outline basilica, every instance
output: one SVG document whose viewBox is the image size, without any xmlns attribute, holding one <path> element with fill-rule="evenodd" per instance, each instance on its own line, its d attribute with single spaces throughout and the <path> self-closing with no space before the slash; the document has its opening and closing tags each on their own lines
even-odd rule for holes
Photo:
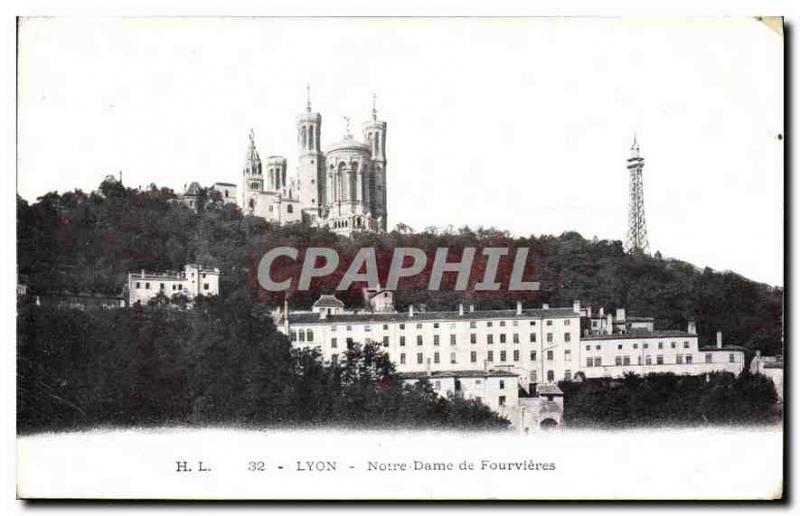
<svg viewBox="0 0 800 516">
<path fill-rule="evenodd" d="M 297 161 L 294 175 L 288 173 L 287 158 L 278 155 L 270 156 L 262 161 L 255 144 L 255 137 L 252 130 L 243 170 L 243 186 L 241 194 L 241 207 L 244 213 L 261 217 L 270 222 L 283 224 L 303 222 L 314 226 L 327 228 L 339 234 L 349 235 L 358 231 L 385 232 L 387 223 L 386 180 L 386 122 L 379 120 L 374 99 L 371 119 L 363 124 L 363 141 L 358 140 L 350 133 L 349 120 L 343 139 L 322 151 L 322 116 L 312 110 L 309 94 L 305 111 L 296 117 L 297 144 Z"/>
</svg>

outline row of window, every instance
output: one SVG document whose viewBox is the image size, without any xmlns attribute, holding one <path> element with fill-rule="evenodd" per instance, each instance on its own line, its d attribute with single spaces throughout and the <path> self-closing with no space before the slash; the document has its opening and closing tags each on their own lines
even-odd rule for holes
<svg viewBox="0 0 800 516">
<path fill-rule="evenodd" d="M 675 363 L 680 365 L 693 363 L 693 355 L 689 354 L 683 355 L 676 355 Z M 601 357 L 586 357 L 586 367 L 599 367 L 603 366 Z M 626 366 L 631 365 L 631 360 L 630 356 L 615 356 L 615 366 Z M 637 365 L 652 365 L 653 361 L 652 356 L 648 355 L 643 358 L 642 356 L 637 356 Z M 661 365 L 665 364 L 663 355 L 655 355 L 655 365 Z M 707 352 L 704 356 L 705 363 L 712 363 L 713 359 L 713 354 Z M 728 358 L 730 363 L 734 363 L 736 360 L 735 354 L 730 353 Z"/>
<path fill-rule="evenodd" d="M 683 349 L 690 349 L 690 341 L 683 341 Z M 671 349 L 677 349 L 677 343 L 673 341 L 669 343 Z M 645 342 L 640 346 L 644 349 L 649 349 L 649 343 Z M 658 349 L 664 349 L 664 342 L 658 342 Z M 639 349 L 639 343 L 632 343 L 632 349 Z M 623 350 L 624 344 L 620 343 L 616 346 L 618 350 Z M 590 351 L 592 346 L 590 344 L 585 346 L 586 351 Z M 601 345 L 596 343 L 595 348 L 597 350 L 601 350 Z"/>
<path fill-rule="evenodd" d="M 454 384 L 456 392 L 462 390 L 462 379 L 455 379 Z M 438 390 L 441 389 L 441 381 L 436 379 L 433 383 L 433 387 Z M 505 380 L 501 379 L 498 383 L 499 389 L 504 390 L 505 388 Z M 474 382 L 475 385 L 482 385 L 482 379 L 475 379 Z"/>
<path fill-rule="evenodd" d="M 175 291 L 179 290 L 183 290 L 183 285 L 179 283 L 180 284 L 172 284 L 172 290 Z M 144 282 L 144 290 L 150 290 L 151 286 L 150 282 Z M 164 283 L 159 283 L 159 290 L 166 290 L 166 284 Z M 135 287 L 137 289 L 142 289 L 141 282 L 136 282 Z M 203 287 L 204 290 L 209 290 L 209 284 L 204 282 Z"/>
<path fill-rule="evenodd" d="M 427 323 L 434 329 L 438 329 L 441 327 L 441 323 L 437 322 Z M 363 331 L 372 331 L 372 324 L 365 324 L 363 327 Z M 419 322 L 414 324 L 416 329 L 424 329 L 424 323 Z M 470 328 L 475 329 L 478 325 L 478 321 L 470 321 Z M 494 327 L 494 321 L 485 321 L 485 327 Z M 564 326 L 570 326 L 571 322 L 570 319 L 564 319 L 563 322 Z M 406 330 L 406 323 L 399 323 L 399 330 Z M 456 322 L 454 321 L 449 323 L 448 327 L 452 329 L 456 328 Z M 345 331 L 352 331 L 354 325 L 345 325 Z M 503 327 L 507 326 L 506 321 L 498 321 L 498 326 Z M 330 326 L 330 331 L 335 332 L 339 329 L 337 325 Z M 512 326 L 517 327 L 519 322 L 518 320 L 511 320 Z M 529 326 L 536 326 L 536 320 L 529 320 Z M 553 320 L 545 320 L 546 326 L 552 326 Z M 389 324 L 382 324 L 382 330 L 389 330 Z"/>
<path fill-rule="evenodd" d="M 313 330 L 309 329 L 308 330 L 300 329 L 299 331 L 291 330 L 290 335 L 292 341 L 309 342 L 313 342 Z M 511 335 L 511 343 L 516 344 L 520 344 L 520 336 L 517 332 Z M 457 345 L 457 338 L 456 334 L 449 334 L 449 344 L 453 346 Z M 498 334 L 500 344 L 504 344 L 508 342 L 508 334 Z M 495 344 L 495 335 L 490 334 L 486 336 L 486 344 Z M 416 345 L 420 346 L 424 345 L 424 337 L 421 335 L 416 335 Z M 382 342 L 385 347 L 389 347 L 390 341 L 390 336 L 382 336 Z M 440 346 L 440 335 L 433 335 L 433 346 Z M 529 342 L 535 343 L 537 340 L 536 333 L 529 333 Z M 477 344 L 477 334 L 470 334 L 470 344 Z M 399 346 L 406 346 L 406 336 L 399 336 Z M 571 334 L 567 332 L 563 334 L 564 342 L 571 342 Z M 552 343 L 554 338 L 552 333 L 546 333 L 546 342 Z M 337 338 L 331 338 L 332 347 L 336 347 Z"/>
</svg>

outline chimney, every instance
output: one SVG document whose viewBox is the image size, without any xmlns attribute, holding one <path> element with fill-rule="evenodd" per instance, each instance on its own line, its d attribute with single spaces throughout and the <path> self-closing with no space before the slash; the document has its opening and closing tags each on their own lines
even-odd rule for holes
<svg viewBox="0 0 800 516">
<path fill-rule="evenodd" d="M 624 322 L 626 317 L 625 310 L 624 308 L 617 308 L 616 311 L 616 320 Z"/>
<path fill-rule="evenodd" d="M 716 340 L 717 348 L 722 348 L 722 332 L 718 330 L 716 333 Z"/>
<path fill-rule="evenodd" d="M 470 304 L 469 307 L 469 312 L 474 312 L 475 310 L 474 304 Z"/>
<path fill-rule="evenodd" d="M 543 303 L 542 305 L 542 309 L 546 310 L 549 309 L 549 304 L 547 303 Z"/>
<path fill-rule="evenodd" d="M 578 314 L 580 314 L 581 309 L 581 305 L 580 300 L 574 300 L 573 305 L 573 311 Z"/>
<path fill-rule="evenodd" d="M 608 313 L 606 317 L 607 321 L 606 328 L 606 334 L 610 335 L 613 334 L 613 318 L 612 314 Z"/>
<path fill-rule="evenodd" d="M 464 314 L 464 308 L 463 303 L 459 303 L 459 316 L 463 316 Z"/>
<path fill-rule="evenodd" d="M 688 321 L 688 325 L 687 332 L 690 334 L 697 334 L 696 327 L 696 323 L 693 319 Z"/>
<path fill-rule="evenodd" d="M 605 315 L 604 311 L 604 307 L 601 306 L 599 309 L 599 315 L 600 317 L 604 317 Z"/>
<path fill-rule="evenodd" d="M 522 303 L 521 301 L 517 301 L 516 306 L 516 315 L 522 315 Z"/>
<path fill-rule="evenodd" d="M 409 317 L 413 317 L 414 315 L 414 307 L 412 303 L 411 305 L 409 305 L 408 315 Z"/>
<path fill-rule="evenodd" d="M 586 316 L 589 318 L 593 317 L 592 316 L 592 309 L 591 305 L 587 305 L 586 308 Z"/>
</svg>

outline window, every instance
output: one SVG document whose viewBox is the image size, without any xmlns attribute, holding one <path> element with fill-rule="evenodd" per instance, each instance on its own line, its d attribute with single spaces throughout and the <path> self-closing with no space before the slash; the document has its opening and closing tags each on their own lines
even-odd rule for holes
<svg viewBox="0 0 800 516">
<path fill-rule="evenodd" d="M 686 349 L 688 349 L 690 346 L 688 341 L 684 341 L 683 343 L 683 347 Z"/>
<path fill-rule="evenodd" d="M 299 332 L 299 340 L 300 342 L 304 342 L 305 340 L 305 331 L 302 329 L 300 329 Z"/>
<path fill-rule="evenodd" d="M 520 354 L 519 350 L 513 350 L 513 361 L 518 362 L 520 359 Z"/>
<path fill-rule="evenodd" d="M 564 380 L 566 381 L 570 381 L 572 378 L 571 370 L 565 370 L 564 373 Z"/>
<path fill-rule="evenodd" d="M 434 380 L 434 388 L 437 390 L 441 389 L 441 382 L 440 380 L 436 380 L 435 382 Z"/>
<path fill-rule="evenodd" d="M 670 344 L 672 349 L 675 349 L 676 347 L 676 342 L 671 342 Z"/>
<path fill-rule="evenodd" d="M 658 342 L 658 349 L 663 349 L 663 342 Z"/>
<path fill-rule="evenodd" d="M 534 326 L 536 325 L 536 321 L 535 320 L 531 320 L 530 322 L 530 326 Z"/>
<path fill-rule="evenodd" d="M 499 324 L 501 327 L 505 327 L 506 326 L 506 322 L 504 321 L 500 321 Z"/>
<path fill-rule="evenodd" d="M 640 355 L 638 356 L 637 357 L 637 365 L 641 366 L 642 364 L 642 356 Z"/>
<path fill-rule="evenodd" d="M 504 396 L 499 396 L 498 401 L 499 406 L 505 406 L 506 401 L 506 397 Z"/>
<path fill-rule="evenodd" d="M 519 335 L 515 333 L 513 334 L 512 335 L 512 342 L 515 344 L 519 344 Z"/>
<path fill-rule="evenodd" d="M 400 346 L 405 346 L 406 344 L 406 337 L 404 336 L 400 336 L 400 338 L 399 342 Z"/>
<path fill-rule="evenodd" d="M 516 327 L 518 326 L 518 322 L 519 321 L 515 320 L 513 321 L 512 322 L 512 326 Z"/>
<path fill-rule="evenodd" d="M 416 325 L 416 329 L 422 329 L 422 323 L 417 323 Z"/>
<path fill-rule="evenodd" d="M 434 362 L 435 364 L 439 364 L 440 362 L 440 356 L 439 352 L 435 352 L 434 355 Z"/>
<path fill-rule="evenodd" d="M 417 353 L 417 364 L 422 364 L 423 362 L 423 354 L 421 353 Z"/>
<path fill-rule="evenodd" d="M 664 362 L 663 355 L 657 355 L 656 360 L 656 364 L 659 365 L 663 365 Z"/>
<path fill-rule="evenodd" d="M 501 379 L 500 381 L 499 379 L 499 389 L 505 389 L 505 381 Z"/>
<path fill-rule="evenodd" d="M 140 289 L 141 287 L 140 282 L 136 282 L 135 287 L 136 289 Z"/>
<path fill-rule="evenodd" d="M 705 356 L 705 363 L 712 363 L 712 354 L 710 353 L 706 353 Z"/>
<path fill-rule="evenodd" d="M 352 326 L 350 325 L 346 325 L 346 329 L 347 331 L 351 331 L 352 330 Z"/>
<path fill-rule="evenodd" d="M 332 338 L 331 341 L 331 348 L 337 348 L 338 344 L 337 345 L 337 340 L 336 338 Z"/>
<path fill-rule="evenodd" d="M 450 363 L 452 364 L 456 364 L 456 353 L 452 352 L 451 354 L 450 352 Z"/>
<path fill-rule="evenodd" d="M 537 371 L 535 370 L 531 371 L 530 372 L 530 382 L 532 383 L 536 383 L 537 381 Z"/>
<path fill-rule="evenodd" d="M 477 362 L 477 352 L 475 351 L 471 351 L 470 354 L 470 361 L 473 363 Z"/>
<path fill-rule="evenodd" d="M 593 359 L 591 357 L 587 357 L 586 362 L 586 366 L 588 367 L 592 367 L 593 363 Z"/>
<path fill-rule="evenodd" d="M 371 331 L 371 325 L 367 324 L 365 325 L 364 326 L 364 331 L 368 331 L 367 332 Z"/>
<path fill-rule="evenodd" d="M 477 324 L 476 326 L 476 321 L 470 321 L 470 326 L 468 327 L 472 328 L 476 328 Z"/>
<path fill-rule="evenodd" d="M 297 336 L 296 331 L 292 330 L 290 333 L 290 340 L 293 342 L 297 341 Z"/>
<path fill-rule="evenodd" d="M 547 355 L 546 357 L 548 361 L 552 361 L 553 359 L 553 350 L 549 350 L 547 351 Z"/>
<path fill-rule="evenodd" d="M 313 334 L 313 330 L 309 329 L 307 331 L 307 341 L 311 342 L 312 341 L 314 340 Z"/>
<path fill-rule="evenodd" d="M 553 342 L 553 334 L 551 333 L 547 333 L 546 336 L 546 342 L 550 343 Z"/>
<path fill-rule="evenodd" d="M 439 335 L 434 335 L 433 340 L 434 347 L 435 346 L 439 346 L 440 342 L 439 337 Z"/>
<path fill-rule="evenodd" d="M 597 350 L 600 350 L 601 348 L 601 347 L 599 344 L 595 346 L 596 351 Z"/>
<path fill-rule="evenodd" d="M 406 355 L 405 353 L 401 353 L 400 356 L 400 364 L 402 365 L 406 363 Z"/>
<path fill-rule="evenodd" d="M 568 333 L 564 333 L 564 341 L 566 342 L 570 342 L 571 340 L 571 334 L 567 332 Z"/>
<path fill-rule="evenodd" d="M 590 345 L 586 345 L 586 351 L 590 351 L 591 350 L 591 346 Z"/>
<path fill-rule="evenodd" d="M 647 343 L 643 343 L 642 345 L 643 349 L 647 349 L 649 348 L 649 344 Z"/>
<path fill-rule="evenodd" d="M 450 337 L 450 344 L 451 346 L 455 346 L 456 344 L 456 336 L 455 334 L 451 334 Z"/>
<path fill-rule="evenodd" d="M 145 289 L 149 289 L 148 290 L 150 289 L 150 284 L 151 283 L 147 282 L 145 284 Z"/>
<path fill-rule="evenodd" d="M 552 326 L 552 320 L 546 320 L 546 326 Z"/>
<path fill-rule="evenodd" d="M 160 283 L 160 290 L 164 290 L 165 289 L 165 285 L 164 283 Z"/>
<path fill-rule="evenodd" d="M 686 364 L 692 364 L 693 360 L 693 359 L 692 355 L 688 354 L 685 356 L 685 360 Z"/>
<path fill-rule="evenodd" d="M 438 329 L 439 328 L 439 324 L 438 322 L 434 322 L 433 325 L 434 329 Z"/>
<path fill-rule="evenodd" d="M 638 349 L 638 343 L 635 343 L 632 345 L 633 349 Z"/>
<path fill-rule="evenodd" d="M 628 356 L 624 356 L 623 359 L 623 365 L 628 366 L 631 364 L 630 357 Z"/>
<path fill-rule="evenodd" d="M 487 359 L 489 362 L 493 362 L 494 358 L 493 351 L 489 350 L 488 352 L 487 350 Z"/>
<path fill-rule="evenodd" d="M 730 353 L 729 356 L 729 361 L 730 363 L 734 363 L 735 361 L 735 355 L 732 353 Z"/>
<path fill-rule="evenodd" d="M 568 349 L 564 351 L 564 360 L 567 361 L 571 361 L 571 350 Z"/>
<path fill-rule="evenodd" d="M 645 364 L 647 365 L 651 365 L 652 362 L 651 357 L 652 356 L 647 355 L 645 358 Z"/>
<path fill-rule="evenodd" d="M 531 352 L 530 350 L 530 360 L 532 361 L 536 361 L 537 356 L 537 352 L 532 350 Z"/>
<path fill-rule="evenodd" d="M 383 347 L 389 347 L 389 338 L 388 336 L 384 336 L 383 339 Z"/>
<path fill-rule="evenodd" d="M 388 324 L 384 324 L 383 326 L 383 330 L 387 330 L 389 329 Z"/>
<path fill-rule="evenodd" d="M 570 319 L 565 319 L 564 321 L 564 325 L 567 326 L 569 326 L 571 323 Z"/>
<path fill-rule="evenodd" d="M 493 326 L 493 322 L 491 321 L 487 321 L 486 324 L 487 327 L 491 327 Z"/>
<path fill-rule="evenodd" d="M 595 367 L 599 367 L 602 365 L 602 361 L 601 357 L 595 357 L 594 360 L 594 365 Z"/>
<path fill-rule="evenodd" d="M 400 323 L 399 325 L 399 329 L 402 330 L 406 329 L 405 328 L 405 324 L 404 323 Z"/>
<path fill-rule="evenodd" d="M 618 366 L 622 365 L 622 357 L 618 356 L 616 356 L 615 359 L 615 365 Z"/>
<path fill-rule="evenodd" d="M 338 354 L 335 353 L 331 355 L 331 362 L 332 364 L 336 364 L 338 361 Z"/>
<path fill-rule="evenodd" d="M 534 333 L 530 333 L 530 342 L 535 343 L 536 341 L 536 334 Z"/>
<path fill-rule="evenodd" d="M 499 335 L 500 339 L 500 343 L 502 344 L 506 343 L 506 334 L 501 334 Z"/>
<path fill-rule="evenodd" d="M 423 344 L 423 339 L 422 335 L 417 335 L 416 340 L 418 346 L 424 345 Z"/>
<path fill-rule="evenodd" d="M 501 350 L 500 353 L 500 360 L 501 362 L 505 362 L 507 357 L 506 351 L 505 350 Z"/>
<path fill-rule="evenodd" d="M 683 356 L 681 355 L 677 355 L 676 358 L 676 364 L 683 364 Z"/>
<path fill-rule="evenodd" d="M 554 371 L 552 370 L 548 370 L 547 373 L 547 381 L 549 382 L 553 382 L 555 377 Z"/>
<path fill-rule="evenodd" d="M 493 344 L 494 340 L 493 339 L 493 335 L 489 334 L 488 336 L 487 334 L 487 344 Z"/>
<path fill-rule="evenodd" d="M 476 344 L 477 340 L 477 335 L 473 333 L 474 334 L 470 334 L 470 343 L 472 344 Z"/>
<path fill-rule="evenodd" d="M 622 350 L 623 348 L 623 344 L 618 344 L 618 350 Z"/>
</svg>

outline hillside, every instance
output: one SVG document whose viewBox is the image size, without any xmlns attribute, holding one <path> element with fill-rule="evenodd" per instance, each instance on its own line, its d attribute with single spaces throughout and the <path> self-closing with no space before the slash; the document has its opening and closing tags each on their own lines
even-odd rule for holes
<svg viewBox="0 0 800 516">
<path fill-rule="evenodd" d="M 414 246 L 429 251 L 446 245 L 452 249 L 493 246 L 529 247 L 541 292 L 508 294 L 442 291 L 431 292 L 412 281 L 402 283 L 395 300 L 400 309 L 410 303 L 426 305 L 430 309 L 453 309 L 461 300 L 487 307 L 507 307 L 516 299 L 531 305 L 571 306 L 573 299 L 609 309 L 625 307 L 629 314 L 655 316 L 657 328 L 683 328 L 690 317 L 696 319 L 702 343 L 710 343 L 715 332 L 722 329 L 726 342 L 770 354 L 781 353 L 783 289 L 752 282 L 734 273 L 703 270 L 677 260 L 625 254 L 620 241 L 590 241 L 575 233 L 514 238 L 501 230 L 464 228 L 444 233 L 430 229 L 417 233 L 394 231 L 384 235 L 361 234 L 347 240 L 328 231 L 301 226 L 279 227 L 267 224 L 263 219 L 243 216 L 236 206 L 212 203 L 197 213 L 172 200 L 175 196 L 168 188 L 140 192 L 111 181 L 101 184 L 96 192 L 51 193 L 31 204 L 17 197 L 19 278 L 34 292 L 97 292 L 120 294 L 128 271 L 181 269 L 189 261 L 220 268 L 222 297 L 233 301 L 245 298 L 275 304 L 283 303 L 283 293 L 269 295 L 258 288 L 253 274 L 264 249 L 278 244 L 304 247 L 312 244 L 336 247 L 345 257 L 364 245 L 388 250 L 400 246 Z M 290 305 L 307 308 L 321 291 L 332 291 L 340 278 L 335 275 L 312 285 L 309 292 L 291 292 Z M 339 296 L 351 304 L 360 303 L 360 295 L 356 288 Z"/>
</svg>

